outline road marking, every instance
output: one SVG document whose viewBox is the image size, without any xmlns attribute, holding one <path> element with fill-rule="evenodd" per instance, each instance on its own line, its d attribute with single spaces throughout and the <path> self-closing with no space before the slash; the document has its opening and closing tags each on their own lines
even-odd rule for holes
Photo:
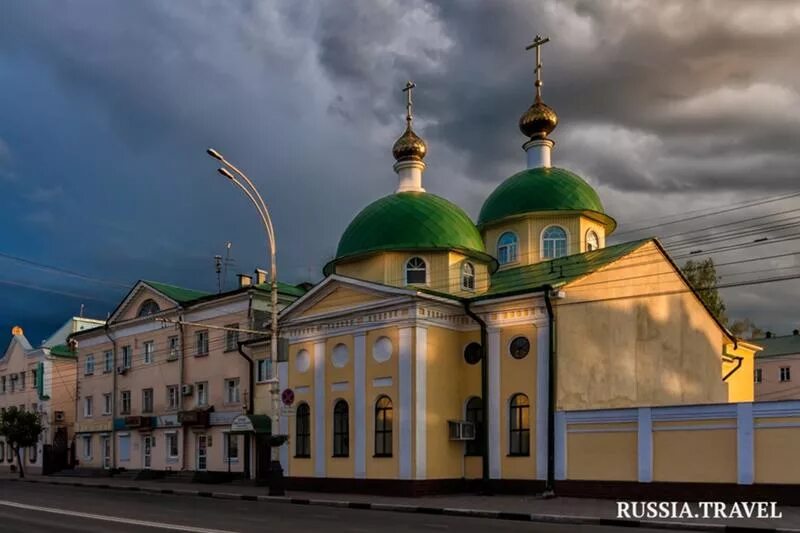
<svg viewBox="0 0 800 533">
<path fill-rule="evenodd" d="M 0 505 L 10 507 L 43 512 L 84 518 L 103 521 L 163 529 L 196 533 L 235 533 L 231 531 L 203 528 L 158 522 L 140 520 L 87 513 L 55 508 L 30 505 L 11 501 L 0 500 Z"/>
</svg>

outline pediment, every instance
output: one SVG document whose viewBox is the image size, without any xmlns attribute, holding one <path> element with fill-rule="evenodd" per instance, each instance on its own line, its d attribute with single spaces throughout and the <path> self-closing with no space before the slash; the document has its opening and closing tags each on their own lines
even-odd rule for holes
<svg viewBox="0 0 800 533">
<path fill-rule="evenodd" d="M 138 282 L 113 313 L 109 319 L 109 324 L 133 319 L 138 317 L 140 310 L 145 302 L 152 301 L 157 306 L 159 311 L 163 311 L 169 309 L 177 307 L 178 303 L 143 282 Z"/>
</svg>

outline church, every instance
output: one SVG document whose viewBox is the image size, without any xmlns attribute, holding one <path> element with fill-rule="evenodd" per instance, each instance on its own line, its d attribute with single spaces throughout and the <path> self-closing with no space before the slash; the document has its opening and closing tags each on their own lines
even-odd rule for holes
<svg viewBox="0 0 800 533">
<path fill-rule="evenodd" d="M 555 413 L 563 411 L 749 402 L 753 400 L 753 354 L 758 348 L 735 339 L 704 305 L 660 243 L 652 238 L 608 245 L 617 225 L 590 184 L 577 174 L 553 164 L 554 134 L 559 116 L 542 98 L 540 47 L 547 40 L 538 38 L 534 101 L 519 119 L 527 165 L 511 177 L 497 176 L 499 185 L 485 200 L 476 223 L 459 206 L 425 189 L 427 144 L 413 126 L 411 81 L 406 85 L 406 128 L 392 147 L 397 188 L 357 213 L 339 240 L 336 257 L 324 267 L 325 279 L 281 311 L 280 337 L 288 349 L 277 370 L 281 388 L 294 391 L 295 416 L 282 416 L 280 432 L 290 437 L 280 456 L 290 488 L 420 493 L 463 488 L 474 481 L 489 483 L 498 490 L 541 490 L 552 484 Z"/>
</svg>

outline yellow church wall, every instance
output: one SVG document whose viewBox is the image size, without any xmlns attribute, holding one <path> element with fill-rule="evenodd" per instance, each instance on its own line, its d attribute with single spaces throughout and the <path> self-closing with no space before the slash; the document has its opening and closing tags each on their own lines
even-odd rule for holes
<svg viewBox="0 0 800 533">
<path fill-rule="evenodd" d="M 354 477 L 354 429 L 353 425 L 354 415 L 354 340 L 352 335 L 341 335 L 326 339 L 325 356 L 326 365 L 325 372 L 325 405 L 324 430 L 326 465 L 326 477 L 333 477 L 350 478 Z M 335 404 L 340 400 L 346 400 L 348 405 L 349 425 L 348 429 L 350 446 L 348 457 L 333 457 L 333 412 Z M 349 359 L 342 368 L 338 368 L 333 364 L 332 355 L 333 349 L 340 344 L 344 344 L 348 349 Z"/>
<path fill-rule="evenodd" d="M 480 294 L 487 291 L 489 287 L 489 270 L 488 265 L 477 261 L 462 254 L 454 252 L 448 252 L 449 274 L 449 286 L 447 292 L 455 295 L 468 297 L 473 295 Z M 474 266 L 475 272 L 475 286 L 474 290 L 465 290 L 462 286 L 462 271 L 463 265 L 467 260 Z"/>
<path fill-rule="evenodd" d="M 638 447 L 637 429 L 635 424 L 618 425 L 612 424 L 590 424 L 592 432 L 569 432 L 567 438 L 567 451 L 568 455 L 567 470 L 567 479 L 584 480 L 607 480 L 636 481 L 638 477 L 638 463 L 637 459 Z M 570 425 L 568 430 L 581 429 L 583 425 Z"/>
<path fill-rule="evenodd" d="M 740 402 L 751 402 L 755 400 L 754 383 L 755 356 L 756 350 L 754 346 L 740 341 L 736 349 L 732 343 L 726 345 L 725 350 L 725 354 L 743 357 L 741 367 L 732 374 L 726 382 L 728 385 L 728 401 L 733 403 Z M 736 367 L 736 362 L 723 362 L 722 367 L 722 373 L 723 377 Z"/>
<path fill-rule="evenodd" d="M 579 220 L 579 230 L 578 253 L 587 251 L 586 244 L 586 239 L 587 233 L 591 230 L 597 234 L 599 246 L 603 249 L 606 245 L 605 227 L 601 224 L 587 217 L 582 216 Z"/>
<path fill-rule="evenodd" d="M 336 265 L 335 269 L 337 274 L 353 278 L 380 283 L 384 283 L 386 275 L 386 260 L 387 254 L 383 253 L 379 253 L 354 260 L 340 263 Z"/>
<path fill-rule="evenodd" d="M 310 439 L 311 457 L 305 458 L 295 457 L 296 417 L 288 417 L 288 427 L 289 440 L 288 444 L 289 468 L 289 474 L 294 477 L 312 477 L 314 472 L 314 462 L 313 452 L 317 436 L 313 426 L 313 417 L 317 407 L 314 403 L 313 385 L 314 377 L 314 347 L 313 342 L 303 342 L 290 345 L 289 349 L 288 372 L 288 381 L 296 392 L 295 399 L 295 406 L 306 402 L 310 407 L 312 429 Z M 296 363 L 297 353 L 304 349 L 308 351 L 310 358 L 310 367 L 304 372 L 298 372 Z M 302 392 L 305 388 L 306 392 Z"/>
<path fill-rule="evenodd" d="M 771 428 L 755 428 L 754 433 L 754 474 L 756 483 L 778 483 L 797 484 L 800 480 L 800 463 L 797 459 L 797 451 L 800 447 L 800 427 L 789 427 L 781 428 L 773 427 Z M 790 418 L 771 418 L 755 419 L 756 426 L 760 422 L 774 424 L 796 424 L 800 423 L 800 418 L 792 417 Z"/>
<path fill-rule="evenodd" d="M 371 293 L 342 287 L 338 287 L 330 294 L 299 315 L 305 316 L 328 312 L 340 309 L 344 309 L 358 305 L 380 300 L 384 297 Z"/>
<path fill-rule="evenodd" d="M 367 331 L 366 336 L 366 389 L 365 393 L 366 401 L 366 478 L 396 478 L 399 474 L 399 405 L 398 382 L 398 367 L 399 331 L 397 327 L 389 327 Z M 374 457 L 375 447 L 374 430 L 375 426 L 375 404 L 378 398 L 384 394 L 391 399 L 393 408 L 392 457 Z M 392 356 L 388 361 L 380 363 L 373 358 L 372 352 L 375 341 L 384 335 L 391 340 L 393 348 Z M 375 380 L 382 378 L 392 378 L 391 386 L 375 387 Z M 351 454 L 354 449 L 351 445 Z M 412 338 L 412 348 L 414 343 Z"/>
<path fill-rule="evenodd" d="M 500 236 L 505 232 L 510 231 L 516 234 L 518 239 L 518 261 L 501 266 L 500 268 L 511 268 L 523 265 L 528 264 L 527 259 L 531 256 L 529 233 L 527 220 L 521 218 L 508 221 L 496 226 L 491 227 L 483 232 L 483 236 L 486 249 L 489 254 L 495 257 L 497 256 L 497 242 Z"/>
<path fill-rule="evenodd" d="M 504 479 L 535 479 L 536 471 L 536 430 L 535 415 L 536 411 L 537 353 L 537 328 L 531 325 L 520 325 L 503 328 L 500 334 L 501 415 L 500 428 L 501 462 L 501 474 Z M 518 393 L 524 393 L 528 398 L 529 404 L 530 452 L 529 456 L 511 456 L 508 436 L 509 420 L 509 407 L 511 396 Z M 525 336 L 530 342 L 530 352 L 524 359 L 514 359 L 509 352 L 510 343 L 517 336 Z"/>
<path fill-rule="evenodd" d="M 715 429 L 701 430 L 685 430 L 653 431 L 653 481 L 710 482 L 737 483 L 737 443 L 736 429 Z"/>
<path fill-rule="evenodd" d="M 566 299 L 556 301 L 557 334 L 558 394 L 559 410 L 668 405 L 694 403 L 720 403 L 728 401 L 728 387 L 721 379 L 722 331 L 653 243 L 647 243 L 631 254 L 565 287 Z M 748 377 L 752 384 L 752 372 Z"/>
</svg>

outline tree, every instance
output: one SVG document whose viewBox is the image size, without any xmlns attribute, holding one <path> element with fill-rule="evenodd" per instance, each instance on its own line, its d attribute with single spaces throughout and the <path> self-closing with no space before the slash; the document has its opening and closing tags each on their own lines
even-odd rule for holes
<svg viewBox="0 0 800 533">
<path fill-rule="evenodd" d="M 16 456 L 20 478 L 24 478 L 23 463 L 21 457 L 21 449 L 36 445 L 43 430 L 39 413 L 22 410 L 14 405 L 3 412 L 0 416 L 0 436 L 5 437 L 6 442 L 11 446 Z"/>
<path fill-rule="evenodd" d="M 731 333 L 738 338 L 753 339 L 757 339 L 764 336 L 764 331 L 760 328 L 749 318 L 746 318 L 742 320 L 735 320 L 730 327 Z"/>
<path fill-rule="evenodd" d="M 713 259 L 709 258 L 701 261 L 688 260 L 682 269 L 683 274 L 702 300 L 713 314 L 723 325 L 727 325 L 726 307 L 718 291 L 717 285 L 719 280 L 716 271 Z"/>
</svg>

